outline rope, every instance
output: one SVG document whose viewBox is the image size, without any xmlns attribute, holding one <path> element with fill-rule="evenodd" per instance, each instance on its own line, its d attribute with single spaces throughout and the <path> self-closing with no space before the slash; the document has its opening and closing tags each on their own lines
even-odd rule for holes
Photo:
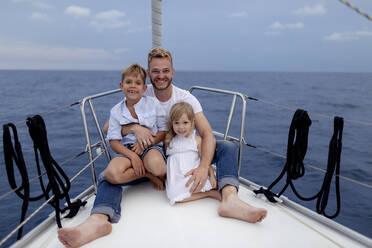
<svg viewBox="0 0 372 248">
<path fill-rule="evenodd" d="M 372 189 L 372 185 L 362 182 L 356 180 L 345 176 L 339 175 L 335 175 L 335 176 L 347 181 L 357 184 L 364 187 Z M 259 150 L 270 154 L 277 157 L 284 158 L 285 160 L 286 156 L 285 155 L 277 153 L 263 147 L 255 146 L 245 143 L 247 146 L 255 148 Z M 326 173 L 326 170 L 323 169 L 319 167 L 309 163 L 304 164 L 305 166 L 321 172 Z"/>
<path fill-rule="evenodd" d="M 76 154 L 62 162 L 60 164 L 61 167 L 67 163 L 82 155 L 86 153 L 88 151 L 84 151 L 77 154 Z M 22 186 L 19 186 L 19 187 L 9 191 L 0 196 L 0 200 L 2 200 L 8 196 L 9 195 L 22 188 Z M 41 177 L 45 175 L 46 175 L 46 171 L 40 175 L 36 176 L 29 180 L 29 182 L 30 184 Z"/>
<path fill-rule="evenodd" d="M 61 227 L 60 217 L 60 213 L 64 213 L 66 210 L 70 210 L 68 215 L 65 217 L 70 218 L 75 216 L 80 207 L 86 204 L 79 199 L 75 202 L 71 203 L 68 193 L 70 186 L 70 181 L 64 172 L 52 157 L 50 153 L 47 138 L 45 124 L 41 116 L 37 115 L 32 118 L 28 118 L 26 123 L 29 128 L 30 135 L 34 143 L 34 149 L 37 167 L 38 177 L 43 194 L 33 197 L 30 196 L 30 183 L 22 152 L 21 145 L 19 141 L 15 124 L 9 123 L 3 126 L 3 140 L 4 156 L 9 183 L 14 192 L 23 200 L 22 207 L 21 218 L 20 223 L 24 221 L 30 201 L 37 201 L 44 197 L 48 200 L 51 189 L 56 198 L 49 203 L 56 209 L 56 217 L 58 226 Z M 46 188 L 43 182 L 42 175 L 40 166 L 39 161 L 38 150 L 44 165 L 49 182 Z M 14 160 L 21 176 L 22 184 L 21 186 L 17 186 L 15 178 L 13 160 Z M 61 210 L 59 207 L 59 200 L 65 197 L 68 206 Z M 18 241 L 22 236 L 23 226 L 19 228 L 17 237 Z M 11 138 L 10 128 L 12 129 L 14 140 L 14 146 Z M 62 178 L 65 180 L 65 186 L 62 179 Z"/>
<path fill-rule="evenodd" d="M 365 17 L 369 20 L 372 21 L 372 17 L 367 14 L 363 11 L 353 5 L 345 0 L 338 0 L 355 11 L 359 14 Z"/>
<path fill-rule="evenodd" d="M 311 121 L 307 114 L 307 112 L 303 110 L 297 110 L 294 115 L 291 124 L 288 137 L 287 156 L 286 164 L 280 174 L 267 189 L 262 188 L 253 191 L 257 194 L 263 193 L 270 202 L 276 202 L 275 197 L 280 197 L 289 185 L 294 193 L 299 199 L 307 201 L 313 200 L 317 198 L 316 208 L 318 213 L 330 218 L 336 217 L 340 211 L 340 200 L 339 177 L 336 177 L 336 191 L 337 209 L 333 215 L 328 215 L 325 211 L 328 201 L 330 187 L 333 175 L 336 169 L 336 175 L 339 175 L 340 171 L 340 160 L 342 144 L 343 119 L 339 117 L 335 117 L 334 122 L 334 133 L 330 142 L 327 169 L 320 191 L 313 196 L 309 197 L 305 197 L 299 194 L 294 186 L 293 181 L 303 176 L 305 171 L 303 161 L 307 151 L 309 125 L 311 125 Z M 278 195 L 270 191 L 282 178 L 286 174 L 287 176 L 285 185 Z"/>
<path fill-rule="evenodd" d="M 286 106 L 275 103 L 269 101 L 251 97 L 245 95 L 245 97 L 246 99 L 260 102 L 277 107 L 294 112 L 297 111 L 295 110 L 297 109 Z M 372 126 L 372 122 L 368 122 L 352 120 L 344 119 L 344 122 L 367 126 Z M 327 115 L 313 112 L 307 112 L 311 115 L 320 117 L 332 120 L 334 119 L 334 116 Z"/>
<path fill-rule="evenodd" d="M 49 198 L 49 194 L 50 188 L 55 196 L 54 200 L 49 203 L 55 208 L 56 214 L 56 219 L 58 227 L 61 228 L 62 227 L 60 218 L 60 214 L 64 212 L 69 209 L 70 211 L 66 218 L 71 218 L 76 215 L 80 207 L 86 204 L 86 202 L 81 202 L 80 198 L 75 202 L 71 202 L 68 192 L 70 188 L 70 183 L 69 179 L 62 169 L 53 158 L 50 152 L 47 137 L 47 133 L 44 121 L 40 115 L 36 115 L 31 118 L 27 118 L 27 126 L 28 126 L 30 135 L 34 143 L 34 147 L 35 157 L 37 165 L 39 175 L 41 174 L 39 160 L 38 151 L 40 154 L 40 156 L 47 174 L 49 182 L 46 190 L 42 180 L 42 177 L 40 177 L 40 184 L 46 200 Z M 68 206 L 64 209 L 60 209 L 59 204 L 59 200 L 65 198 Z"/>
</svg>

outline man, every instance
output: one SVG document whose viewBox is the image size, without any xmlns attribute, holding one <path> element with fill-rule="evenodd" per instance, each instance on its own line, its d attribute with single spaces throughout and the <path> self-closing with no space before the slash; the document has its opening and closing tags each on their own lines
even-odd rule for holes
<svg viewBox="0 0 372 248">
<path fill-rule="evenodd" d="M 238 174 L 238 150 L 236 145 L 228 141 L 216 141 L 213 135 L 211 127 L 208 121 L 204 115 L 200 104 L 197 99 L 188 92 L 177 87 L 172 84 L 172 79 L 175 72 L 172 63 L 172 56 L 167 50 L 160 48 L 153 48 L 148 55 L 148 68 L 147 73 L 151 82 L 145 94 L 156 97 L 164 109 L 168 114 L 172 105 L 177 102 L 182 101 L 188 102 L 193 108 L 195 115 L 195 126 L 202 139 L 201 152 L 201 158 L 199 167 L 188 172 L 185 176 L 192 175 L 185 186 L 191 185 L 191 193 L 199 192 L 203 188 L 208 176 L 208 167 L 212 162 L 216 162 L 218 187 L 222 196 L 222 200 L 218 210 L 220 216 L 233 218 L 253 223 L 260 222 L 266 217 L 267 211 L 264 209 L 254 207 L 240 200 L 237 193 L 239 185 Z M 77 247 L 110 233 L 112 228 L 110 222 L 116 223 L 120 217 L 120 202 L 122 194 L 122 190 L 120 185 L 113 185 L 109 183 L 102 177 L 98 186 L 97 194 L 91 216 L 84 222 L 78 226 L 73 228 L 64 228 L 58 231 L 59 238 L 62 243 L 68 247 Z M 148 129 L 136 124 L 131 124 L 123 127 L 122 134 L 134 133 L 139 142 L 144 148 L 153 144 L 153 138 L 154 134 Z M 105 211 L 97 211 L 98 208 Z"/>
</svg>

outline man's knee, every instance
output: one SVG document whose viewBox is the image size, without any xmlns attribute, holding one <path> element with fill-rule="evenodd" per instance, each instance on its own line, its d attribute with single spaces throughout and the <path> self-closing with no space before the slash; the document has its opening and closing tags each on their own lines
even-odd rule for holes
<svg viewBox="0 0 372 248">
<path fill-rule="evenodd" d="M 239 147 L 237 143 L 231 141 L 225 140 L 217 140 L 216 145 L 216 153 L 222 153 L 226 154 L 237 155 Z"/>
</svg>

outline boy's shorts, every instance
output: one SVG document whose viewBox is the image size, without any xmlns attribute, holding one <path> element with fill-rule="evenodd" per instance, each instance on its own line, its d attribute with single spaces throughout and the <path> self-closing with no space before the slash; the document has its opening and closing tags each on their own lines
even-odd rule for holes
<svg viewBox="0 0 372 248">
<path fill-rule="evenodd" d="M 148 147 L 144 150 L 144 151 L 142 155 L 140 155 L 141 160 L 143 160 L 144 157 L 147 153 L 148 152 L 152 149 L 154 149 L 158 150 L 161 154 L 165 162 L 166 160 L 166 158 L 164 152 L 163 147 L 159 145 L 153 145 Z M 122 154 L 118 154 L 116 152 L 114 157 L 126 157 L 126 158 L 128 157 Z M 125 144 L 126 147 L 130 150 L 132 149 L 132 145 L 134 144 Z"/>
</svg>

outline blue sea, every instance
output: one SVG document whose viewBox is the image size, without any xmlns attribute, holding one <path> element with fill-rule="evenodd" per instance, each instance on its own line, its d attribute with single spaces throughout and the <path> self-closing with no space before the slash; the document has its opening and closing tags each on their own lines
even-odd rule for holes
<svg viewBox="0 0 372 248">
<path fill-rule="evenodd" d="M 341 160 L 341 175 L 348 179 L 340 179 L 341 197 L 341 213 L 334 220 L 372 238 L 372 185 L 372 73 L 260 72 L 205 72 L 177 71 L 173 83 L 181 88 L 188 89 L 194 85 L 237 91 L 260 101 L 247 100 L 246 119 L 244 137 L 249 144 L 285 155 L 287 147 L 288 132 L 294 110 L 300 108 L 308 111 L 312 122 L 309 134 L 309 142 L 305 162 L 319 168 L 326 169 L 329 142 L 333 132 L 333 116 L 339 116 L 345 119 Z M 89 95 L 118 88 L 120 77 L 120 71 L 52 71 L 0 70 L 0 86 L 1 90 L 0 107 L 0 123 L 16 122 L 30 179 L 36 176 L 36 165 L 31 141 L 24 121 L 27 117 L 42 113 L 46 123 L 51 152 L 56 161 L 60 163 L 85 149 L 85 138 L 79 106 L 64 107 Z M 285 163 L 284 159 L 251 147 L 245 147 L 241 172 L 242 176 L 259 184 L 267 186 L 279 175 Z M 193 91 L 202 104 L 205 113 L 213 128 L 220 132 L 224 132 L 232 98 L 219 94 L 207 94 L 201 91 Z M 19 221 L 22 201 L 13 194 L 0 200 L 0 238 L 5 237 L 9 231 L 16 227 Z M 310 167 L 305 167 L 305 176 L 295 181 L 296 188 L 303 196 L 310 196 L 318 192 L 323 181 L 324 174 Z M 123 96 L 120 93 L 92 101 L 102 126 L 108 117 L 110 108 Z M 89 169 L 73 183 L 71 195 L 75 196 L 92 183 Z M 5 168 L 4 157 L 0 155 L 0 197 L 10 190 Z M 84 155 L 75 161 L 66 164 L 63 168 L 70 177 L 87 163 L 88 156 Z M 242 101 L 238 100 L 232 125 L 230 135 L 237 136 L 239 132 Z M 40 216 L 36 216 L 25 226 L 24 234 L 43 220 L 53 209 L 48 205 Z M 326 213 L 333 214 L 336 206 L 335 190 L 333 182 Z M 291 199 L 315 210 L 316 201 L 304 202 L 297 199 L 289 188 L 284 194 Z M 107 160 L 103 158 L 97 161 L 96 167 L 97 174 L 105 168 Z M 41 192 L 38 180 L 31 184 L 33 196 Z M 29 208 L 28 214 L 39 206 L 42 202 L 32 202 Z M 278 193 L 284 184 L 284 179 L 273 190 Z M 15 240 L 14 236 L 5 246 L 9 246 Z M 52 114 L 44 114 L 56 109 L 61 110 Z M 0 150 L 3 151 L 3 145 L 1 141 Z M 354 184 L 350 179 L 360 182 Z M 87 120 L 92 124 L 92 118 Z"/>
</svg>

